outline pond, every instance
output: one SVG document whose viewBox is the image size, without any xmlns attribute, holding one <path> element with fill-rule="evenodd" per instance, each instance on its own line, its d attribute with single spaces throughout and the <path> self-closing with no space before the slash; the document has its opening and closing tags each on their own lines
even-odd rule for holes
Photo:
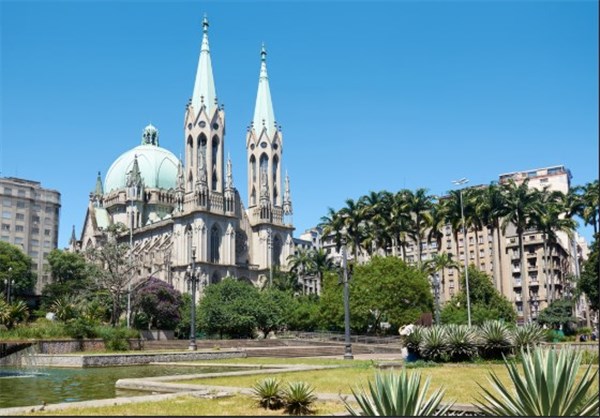
<svg viewBox="0 0 600 418">
<path fill-rule="evenodd" d="M 40 405 L 44 402 L 49 403 L 72 402 L 97 399 L 112 398 L 118 396 L 132 396 L 149 394 L 144 392 L 116 390 L 115 385 L 116 381 L 123 378 L 133 378 L 157 376 L 223 372 L 235 369 L 228 367 L 194 367 L 172 366 L 136 366 L 89 368 L 38 368 L 32 369 L 12 367 L 0 367 L 0 408 L 35 405 Z"/>
</svg>

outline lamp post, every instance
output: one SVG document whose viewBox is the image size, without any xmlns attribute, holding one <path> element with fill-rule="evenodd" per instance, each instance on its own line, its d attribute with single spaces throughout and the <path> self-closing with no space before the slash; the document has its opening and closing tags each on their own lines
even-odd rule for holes
<svg viewBox="0 0 600 418">
<path fill-rule="evenodd" d="M 11 287 L 14 287 L 15 281 L 12 277 L 12 267 L 8 267 L 8 278 L 5 278 L 4 280 L 6 295 L 7 303 L 9 303 L 10 305 L 11 299 Z"/>
<path fill-rule="evenodd" d="M 440 325 L 440 284 L 439 274 L 437 271 L 432 278 L 434 287 L 435 309 L 435 323 L 436 325 Z"/>
<path fill-rule="evenodd" d="M 192 245 L 191 252 L 191 267 L 189 271 L 189 279 L 191 283 L 192 292 L 191 315 L 190 338 L 189 350 L 193 351 L 197 351 L 196 338 L 195 313 L 196 286 L 197 280 L 195 268 L 196 247 Z"/>
<path fill-rule="evenodd" d="M 128 284 L 127 303 L 127 328 L 130 328 L 131 314 L 131 295 L 132 289 L 133 271 L 132 262 L 133 240 L 133 236 L 134 216 L 133 209 L 135 188 L 132 186 L 130 189 L 131 204 L 130 209 L 130 216 L 129 239 L 129 259 L 130 276 Z"/>
<path fill-rule="evenodd" d="M 470 302 L 469 279 L 468 267 L 467 250 L 467 237 L 465 223 L 463 202 L 462 193 L 462 188 L 459 191 L 460 201 L 461 215 L 463 238 L 464 242 L 465 270 L 465 275 L 466 297 L 467 305 L 468 325 L 471 326 L 471 315 Z M 453 180 L 452 183 L 456 185 L 462 185 L 467 184 L 469 180 L 465 178 L 462 178 L 458 180 Z"/>
<path fill-rule="evenodd" d="M 344 290 L 343 288 L 344 306 L 345 334 L 345 345 L 344 360 L 352 360 L 353 358 L 351 341 L 350 340 L 350 321 L 349 298 L 348 268 L 347 267 L 346 239 L 344 239 L 342 247 L 342 258 L 343 280 Z"/>
<path fill-rule="evenodd" d="M 267 242 L 268 252 L 269 274 L 269 287 L 272 287 L 273 278 L 272 257 L 272 229 L 269 227 L 267 230 Z"/>
</svg>

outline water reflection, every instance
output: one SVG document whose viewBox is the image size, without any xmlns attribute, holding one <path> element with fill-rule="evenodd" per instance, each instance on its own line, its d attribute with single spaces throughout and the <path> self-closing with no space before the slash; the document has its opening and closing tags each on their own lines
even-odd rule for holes
<svg viewBox="0 0 600 418">
<path fill-rule="evenodd" d="M 74 402 L 86 400 L 112 398 L 118 396 L 130 396 L 134 394 L 147 394 L 142 392 L 116 391 L 115 386 L 116 381 L 123 378 L 128 378 L 217 372 L 232 369 L 216 367 L 183 367 L 161 366 L 132 366 L 128 367 L 92 368 L 76 368 L 36 368 L 35 373 L 29 373 L 23 368 L 4 367 L 0 368 L 0 408 L 19 406 L 40 405 L 44 403 Z"/>
</svg>

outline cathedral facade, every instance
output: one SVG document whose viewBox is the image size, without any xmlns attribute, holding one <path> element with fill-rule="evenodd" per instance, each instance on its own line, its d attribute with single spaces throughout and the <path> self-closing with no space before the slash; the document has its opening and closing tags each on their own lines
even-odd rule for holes
<svg viewBox="0 0 600 418">
<path fill-rule="evenodd" d="M 262 48 L 258 89 L 253 119 L 246 134 L 248 197 L 247 208 L 243 203 L 233 181 L 231 160 L 224 160 L 226 121 L 224 108 L 218 102 L 213 76 L 208 36 L 208 20 L 204 18 L 201 48 L 192 96 L 186 108 L 183 127 L 185 150 L 184 161 L 179 160 L 173 153 L 159 145 L 159 131 L 151 124 L 144 129 L 141 144 L 122 154 L 110 167 L 103 182 L 99 172 L 89 203 L 80 239 L 76 239 L 74 230 L 70 249 L 78 251 L 101 245 L 107 228 L 121 222 L 129 231 L 117 239 L 129 244 L 137 267 L 136 281 L 152 276 L 166 281 L 182 292 L 187 290 L 190 267 L 194 263 L 201 288 L 230 276 L 258 285 L 266 281 L 274 265 L 285 266 L 287 258 L 293 251 L 291 215 L 292 209 L 288 176 L 282 179 L 283 136 L 275 118 L 270 92 L 266 62 L 266 50 Z"/>
</svg>

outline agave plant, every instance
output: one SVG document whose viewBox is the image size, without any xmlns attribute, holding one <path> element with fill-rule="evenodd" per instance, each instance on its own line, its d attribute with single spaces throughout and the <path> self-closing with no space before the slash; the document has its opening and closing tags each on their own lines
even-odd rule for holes
<svg viewBox="0 0 600 418">
<path fill-rule="evenodd" d="M 513 345 L 512 338 L 509 327 L 504 322 L 495 320 L 497 321 L 487 321 L 483 323 L 479 329 L 481 353 L 482 357 L 490 359 L 500 359 L 504 355 L 509 353 Z"/>
<path fill-rule="evenodd" d="M 266 409 L 280 409 L 283 405 L 283 393 L 281 383 L 278 379 L 270 378 L 269 378 L 256 382 L 252 389 L 253 394 L 258 398 L 258 402 L 260 406 Z"/>
<path fill-rule="evenodd" d="M 313 413 L 312 406 L 317 399 L 317 398 L 314 394 L 314 388 L 310 385 L 304 382 L 290 382 L 283 392 L 283 402 L 286 413 L 293 415 L 307 415 Z"/>
<path fill-rule="evenodd" d="M 423 331 L 422 341 L 419 345 L 419 351 L 421 356 L 428 360 L 437 361 L 443 361 L 447 356 L 447 351 L 448 347 L 447 340 L 447 336 L 445 328 L 440 326 L 433 326 Z"/>
<path fill-rule="evenodd" d="M 590 364 L 579 380 L 577 376 L 581 362 L 581 354 L 571 349 L 564 349 L 558 352 L 537 347 L 532 353 L 521 350 L 521 363 L 524 375 L 520 374 L 516 362 L 510 362 L 505 359 L 505 364 L 514 388 L 509 388 L 491 371 L 490 380 L 495 393 L 479 385 L 483 392 L 483 399 L 477 407 L 485 414 L 498 416 L 599 416 L 599 400 L 597 390 L 594 394 L 593 386 L 597 378 L 598 370 L 593 371 Z"/>
<path fill-rule="evenodd" d="M 404 337 L 404 343 L 408 351 L 419 355 L 419 346 L 422 341 L 423 334 L 424 328 L 420 326 L 414 326 L 412 332 Z"/>
<path fill-rule="evenodd" d="M 516 327 L 512 332 L 512 337 L 514 345 L 517 350 L 532 348 L 540 343 L 544 341 L 545 335 L 545 331 L 538 325 L 534 323 L 529 323 L 531 324 L 526 324 L 520 327 Z"/>
<path fill-rule="evenodd" d="M 446 333 L 447 353 L 452 361 L 465 361 L 474 358 L 478 353 L 478 337 L 476 332 L 476 328 L 465 325 L 461 325 L 451 324 L 446 327 Z"/>
<path fill-rule="evenodd" d="M 344 398 L 343 401 L 348 412 L 354 416 L 364 415 L 369 416 L 438 416 L 446 414 L 453 404 L 441 405 L 445 390 L 438 388 L 428 399 L 424 398 L 429 388 L 430 378 L 425 379 L 425 383 L 421 387 L 421 375 L 418 371 L 408 375 L 405 369 L 399 374 L 390 373 L 376 374 L 374 382 L 368 381 L 368 392 L 363 388 L 352 389 L 352 393 L 360 408 L 359 410 L 354 409 Z"/>
<path fill-rule="evenodd" d="M 73 296 L 63 296 L 65 297 L 58 298 L 53 302 L 51 306 L 51 310 L 55 313 L 57 319 L 64 322 L 76 318 L 79 314 L 81 303 L 77 297 Z"/>
</svg>

